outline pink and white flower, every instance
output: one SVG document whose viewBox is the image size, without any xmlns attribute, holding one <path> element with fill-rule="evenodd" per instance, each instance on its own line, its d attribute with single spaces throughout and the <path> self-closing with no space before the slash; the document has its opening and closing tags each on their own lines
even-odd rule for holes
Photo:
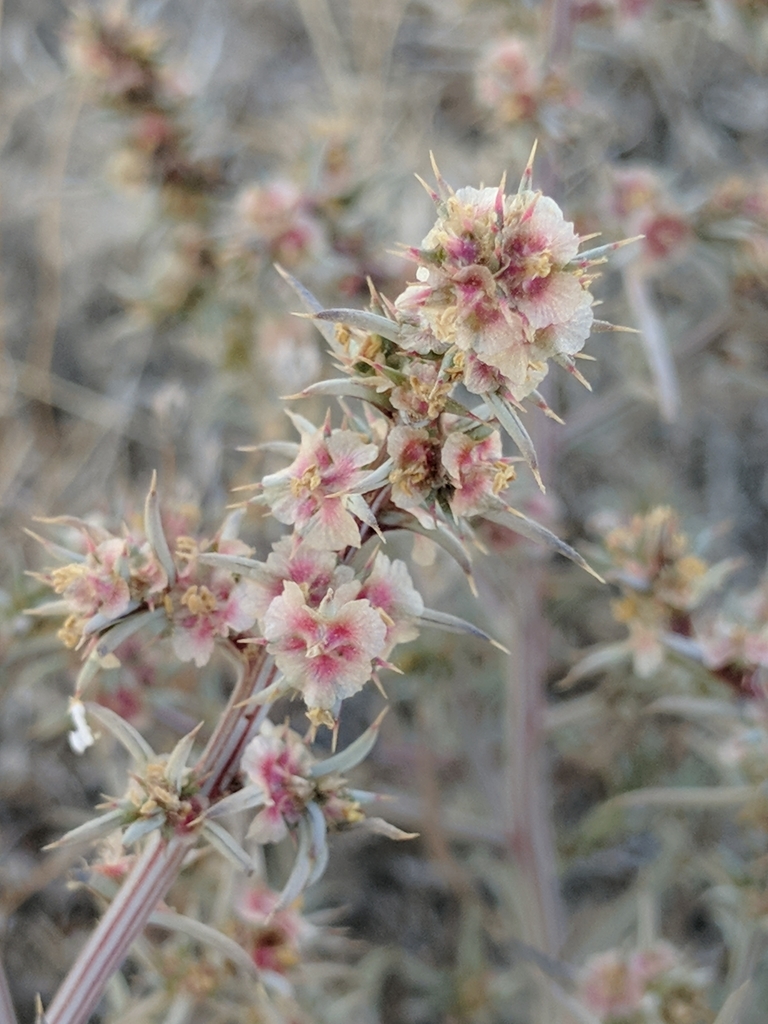
<svg viewBox="0 0 768 1024">
<path fill-rule="evenodd" d="M 261 625 L 271 602 L 282 595 L 285 581 L 291 581 L 300 586 L 310 607 L 318 607 L 330 588 L 337 588 L 353 579 L 354 573 L 351 567 L 339 563 L 336 552 L 314 548 L 295 536 L 286 536 L 276 542 L 265 563 L 259 563 L 260 570 L 253 580 L 258 619 Z"/>
<path fill-rule="evenodd" d="M 509 124 L 534 117 L 538 104 L 538 97 L 542 76 L 530 57 L 531 46 L 529 41 L 517 36 L 508 36 L 498 41 L 485 53 L 478 72 L 476 89 L 478 98 L 482 104 L 496 112 L 501 121 Z"/>
<path fill-rule="evenodd" d="M 285 723 L 278 726 L 265 719 L 258 734 L 247 746 L 241 760 L 241 769 L 248 779 L 245 790 L 228 799 L 242 803 L 242 794 L 254 793 L 254 800 L 264 808 L 256 815 L 248 834 L 262 844 L 279 842 L 309 817 L 320 817 L 326 828 L 360 822 L 364 816 L 358 803 L 349 792 L 346 780 L 336 771 L 336 765 L 345 765 L 345 770 L 355 766 L 374 745 L 378 729 L 378 722 L 368 729 L 354 744 L 323 762 L 317 761 L 310 751 L 305 740 Z M 255 805 L 249 796 L 248 805 Z"/>
<path fill-rule="evenodd" d="M 285 724 L 278 726 L 267 720 L 262 725 L 259 733 L 246 747 L 241 762 L 241 769 L 248 776 L 249 782 L 262 790 L 264 806 L 252 823 L 249 833 L 258 843 L 273 843 L 281 841 L 299 821 L 315 789 L 308 775 L 314 760 L 302 738 Z"/>
<path fill-rule="evenodd" d="M 194 549 L 186 551 L 187 565 L 179 574 L 176 587 L 169 597 L 169 603 L 172 610 L 172 643 L 174 652 L 181 661 L 194 661 L 199 668 L 205 665 L 212 655 L 216 639 L 247 632 L 255 625 L 259 604 L 259 593 L 257 583 L 249 578 L 240 578 L 236 573 L 224 568 L 212 568 L 199 562 Z M 245 556 L 252 550 L 237 539 L 219 540 L 216 546 L 219 554 Z"/>
<path fill-rule="evenodd" d="M 342 584 L 337 590 L 329 589 L 317 609 L 310 605 L 301 587 L 293 581 L 286 581 L 281 596 L 272 601 L 264 618 L 264 635 L 268 642 L 268 650 L 291 685 L 301 692 L 309 708 L 330 711 L 343 699 L 359 691 L 371 677 L 374 660 L 382 656 L 387 638 L 387 627 L 382 617 L 367 599 L 356 599 L 361 587 L 357 580 Z"/>
<path fill-rule="evenodd" d="M 500 504 L 499 495 L 515 477 L 515 470 L 510 460 L 502 457 L 501 437 L 497 431 L 493 431 L 484 438 L 476 440 L 461 432 L 450 432 L 443 445 L 441 459 L 449 478 L 455 489 L 449 503 L 455 516 L 470 516 L 479 514 L 491 504 Z"/>
<path fill-rule="evenodd" d="M 327 421 L 322 428 L 315 429 L 296 417 L 301 434 L 301 442 L 297 457 L 288 467 L 263 479 L 262 493 L 274 516 L 282 523 L 295 525 L 297 532 L 312 547 L 337 551 L 349 546 L 360 547 L 359 523 L 348 507 L 358 497 L 354 490 L 368 474 L 361 470 L 376 459 L 379 450 L 375 444 L 367 443 L 359 433 L 344 429 L 331 430 Z"/>
<path fill-rule="evenodd" d="M 378 551 L 372 567 L 359 593 L 359 597 L 366 599 L 382 616 L 386 625 L 385 645 L 381 656 L 386 657 L 397 644 L 415 639 L 419 632 L 416 622 L 424 611 L 424 601 L 414 587 L 406 564 L 401 559 L 392 560 Z"/>
<path fill-rule="evenodd" d="M 423 428 L 399 425 L 390 431 L 387 441 L 387 452 L 393 460 L 393 467 L 389 477 L 392 488 L 392 501 L 400 508 L 405 509 L 422 518 L 421 508 L 430 501 L 434 492 L 445 481 L 440 459 L 440 441 Z M 426 516 L 428 526 L 432 521 Z"/>
<path fill-rule="evenodd" d="M 281 907 L 280 894 L 262 885 L 245 889 L 236 905 L 237 916 L 248 926 L 248 933 L 243 942 L 260 970 L 284 973 L 300 961 L 301 947 L 314 936 L 316 929 L 301 914 L 297 903 L 288 907 Z"/>
<path fill-rule="evenodd" d="M 403 329 L 403 346 L 419 352 L 448 350 L 451 346 L 501 374 L 506 388 L 518 402 L 531 394 L 545 376 L 549 358 L 569 366 L 589 336 L 593 321 L 592 300 L 582 268 L 576 264 L 580 239 L 553 200 L 529 189 L 507 197 L 500 188 L 464 188 L 438 197 L 438 222 L 410 256 L 419 263 L 418 284 L 410 285 L 394 303 Z M 463 382 L 471 389 L 478 389 L 476 364 Z"/>
</svg>

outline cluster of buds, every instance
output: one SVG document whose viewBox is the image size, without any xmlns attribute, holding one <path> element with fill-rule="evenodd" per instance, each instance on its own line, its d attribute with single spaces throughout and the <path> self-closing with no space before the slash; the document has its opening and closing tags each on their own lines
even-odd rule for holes
<svg viewBox="0 0 768 1024">
<path fill-rule="evenodd" d="M 579 992 L 584 1005 L 597 1016 L 601 1024 L 710 1024 L 713 1016 L 705 1001 L 704 991 L 709 979 L 708 972 L 690 966 L 677 949 L 667 943 L 659 942 L 649 947 L 628 952 L 613 950 L 594 956 L 585 964 L 580 977 Z"/>
<path fill-rule="evenodd" d="M 110 731 L 129 753 L 134 763 L 128 787 L 123 797 L 109 798 L 101 807 L 106 813 L 70 831 L 52 845 L 56 847 L 97 840 L 119 829 L 122 847 L 129 847 L 156 830 L 166 839 L 174 835 L 201 831 L 202 817 L 207 801 L 200 793 L 200 786 L 187 762 L 192 751 L 199 727 L 182 738 L 169 755 L 157 755 L 138 731 L 129 723 L 107 708 L 93 703 L 84 704 L 77 697 L 70 702 L 70 712 L 75 728 L 69 737 L 74 750 L 81 752 L 95 742 L 86 714 Z"/>
<path fill-rule="evenodd" d="M 700 558 L 690 553 L 688 538 L 680 529 L 678 517 L 670 507 L 658 507 L 645 516 L 634 516 L 628 525 L 617 526 L 606 535 L 605 545 L 613 567 L 609 578 L 619 585 L 623 595 L 611 605 L 616 620 L 627 625 L 630 632 L 629 645 L 632 651 L 635 671 L 640 677 L 648 677 L 658 669 L 664 658 L 664 639 L 669 636 L 691 637 L 693 630 L 691 613 L 705 598 L 719 578 L 709 573 L 707 564 Z"/>
<path fill-rule="evenodd" d="M 605 535 L 605 548 L 611 564 L 605 576 L 619 587 L 622 595 L 611 604 L 614 618 L 628 629 L 629 635 L 626 640 L 602 646 L 592 651 L 565 679 L 566 684 L 591 673 L 630 660 L 638 678 L 650 678 L 657 672 L 668 657 L 682 655 L 701 661 L 699 647 L 694 639 L 695 625 L 693 614 L 734 569 L 734 561 L 726 560 L 711 566 L 690 551 L 688 536 L 681 530 L 677 514 L 670 507 L 659 507 L 644 515 L 636 515 L 628 523 L 611 527 Z"/>
</svg>

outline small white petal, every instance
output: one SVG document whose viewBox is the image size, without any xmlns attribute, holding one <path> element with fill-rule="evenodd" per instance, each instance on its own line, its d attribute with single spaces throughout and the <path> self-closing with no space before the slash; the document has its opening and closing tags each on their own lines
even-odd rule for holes
<svg viewBox="0 0 768 1024">
<path fill-rule="evenodd" d="M 86 749 L 94 744 L 95 740 L 93 733 L 87 722 L 85 706 L 80 700 L 74 698 L 70 701 L 69 712 L 74 728 L 68 734 L 68 738 L 71 749 L 78 754 L 82 754 Z"/>
</svg>

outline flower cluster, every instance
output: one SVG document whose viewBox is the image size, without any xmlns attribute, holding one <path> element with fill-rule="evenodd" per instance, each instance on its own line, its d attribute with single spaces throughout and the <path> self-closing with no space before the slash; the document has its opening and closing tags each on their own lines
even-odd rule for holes
<svg viewBox="0 0 768 1024">
<path fill-rule="evenodd" d="M 287 725 L 276 726 L 268 720 L 262 726 L 259 735 L 250 742 L 243 755 L 241 766 L 250 786 L 258 788 L 264 806 L 252 823 L 249 834 L 260 843 L 280 842 L 306 816 L 310 803 L 319 808 L 326 826 L 334 827 L 360 822 L 364 816 L 359 803 L 349 792 L 346 781 L 333 768 L 333 761 L 317 762 L 303 739 Z"/>
<path fill-rule="evenodd" d="M 243 583 L 248 585 L 261 634 L 283 677 L 276 685 L 277 690 L 287 687 L 300 691 L 313 722 L 332 725 L 343 699 L 359 691 L 374 675 L 377 667 L 384 667 L 395 645 L 414 639 L 418 632 L 417 624 L 425 609 L 404 562 L 391 559 L 379 551 L 358 571 L 341 561 L 336 551 L 315 547 L 309 537 L 292 536 L 279 540 L 264 563 L 245 557 L 207 556 L 216 565 L 234 565 L 243 575 Z"/>
<path fill-rule="evenodd" d="M 751 592 L 729 595 L 721 608 L 712 608 L 711 597 L 740 564 L 739 559 L 726 559 L 711 565 L 690 551 L 690 540 L 680 528 L 678 516 L 670 507 L 659 507 L 622 525 L 614 525 L 606 531 L 605 546 L 610 562 L 605 576 L 621 590 L 621 596 L 612 603 L 613 617 L 629 630 L 626 640 L 594 647 L 563 680 L 566 685 L 629 660 L 637 677 L 651 679 L 671 657 L 705 683 L 715 677 L 744 695 L 761 696 L 765 694 L 765 674 L 768 663 L 768 590 L 764 579 Z"/>
<path fill-rule="evenodd" d="M 602 1024 L 707 1024 L 711 1019 L 711 1014 L 704 1000 L 703 991 L 709 979 L 707 972 L 692 968 L 675 948 L 667 943 L 659 942 L 650 947 L 629 952 L 614 950 L 591 957 L 581 972 L 579 993 L 586 1007 L 596 1014 Z"/>
<path fill-rule="evenodd" d="M 171 537 L 176 550 L 173 555 L 160 516 L 154 483 L 147 498 L 143 530 L 126 530 L 122 536 L 113 535 L 101 527 L 68 516 L 47 521 L 73 531 L 79 539 L 79 551 L 42 541 L 50 552 L 68 563 L 35 576 L 53 589 L 60 599 L 31 609 L 32 615 L 67 615 L 58 636 L 70 647 L 84 647 L 86 655 L 115 664 L 114 649 L 141 628 L 150 624 L 170 632 L 175 655 L 202 667 L 211 658 L 216 640 L 235 637 L 251 629 L 256 621 L 256 585 L 230 568 L 207 565 L 201 556 L 212 552 L 231 557 L 249 555 L 252 550 L 232 535 L 235 521 L 230 519 L 212 541 L 200 540 L 181 534 Z"/>
<path fill-rule="evenodd" d="M 360 825 L 394 839 L 407 839 L 413 836 L 378 818 L 366 818 L 362 806 L 377 800 L 374 794 L 350 789 L 342 773 L 358 765 L 374 747 L 384 713 L 366 731 L 344 750 L 322 761 L 315 758 L 307 742 L 287 724 L 277 725 L 266 719 L 262 724 L 259 732 L 246 746 L 240 764 L 245 783 L 243 788 L 223 798 L 207 813 L 206 822 L 209 828 L 217 824 L 210 819 L 253 808 L 261 807 L 251 824 L 248 836 L 261 844 L 277 843 L 291 834 L 297 838 L 297 856 L 291 873 L 272 911 L 289 905 L 302 890 L 322 875 L 328 860 L 327 831 Z"/>
<path fill-rule="evenodd" d="M 166 839 L 175 834 L 205 831 L 201 818 L 207 802 L 199 793 L 200 787 L 187 763 L 197 734 L 197 728 L 181 739 L 169 755 L 157 755 L 134 727 L 108 708 L 92 703 L 85 705 L 78 699 L 72 699 L 69 710 L 76 729 L 69 736 L 74 749 L 80 752 L 95 742 L 85 712 L 109 730 L 131 755 L 135 765 L 126 792 L 120 797 L 109 798 L 101 807 L 106 813 L 70 831 L 53 845 L 58 846 L 94 840 L 120 829 L 122 847 L 130 846 L 157 829 Z"/>
<path fill-rule="evenodd" d="M 517 194 L 506 196 L 503 188 L 463 188 L 454 193 L 438 176 L 439 193 L 434 195 L 439 218 L 420 246 L 407 252 L 418 265 L 417 280 L 396 299 L 395 307 L 402 329 L 400 343 L 411 351 L 440 353 L 447 365 L 455 367 L 468 390 L 476 394 L 501 391 L 519 402 L 533 394 L 545 376 L 550 358 L 573 371 L 575 356 L 581 351 L 594 323 L 587 270 L 591 254 L 579 254 L 580 238 L 552 199 L 532 190 L 525 177 Z"/>
</svg>

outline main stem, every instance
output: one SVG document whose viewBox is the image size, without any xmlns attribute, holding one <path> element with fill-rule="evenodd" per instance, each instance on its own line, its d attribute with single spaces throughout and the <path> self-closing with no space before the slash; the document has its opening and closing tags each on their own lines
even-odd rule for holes
<svg viewBox="0 0 768 1024">
<path fill-rule="evenodd" d="M 154 832 L 125 881 L 67 975 L 45 1015 L 46 1024 L 85 1024 L 99 1003 L 110 979 L 127 956 L 131 946 L 146 926 L 149 918 L 176 879 L 185 857 L 198 841 L 195 833 L 176 835 L 165 841 Z M 195 775 L 203 779 L 202 792 L 213 800 L 224 794 L 237 771 L 242 750 L 249 739 L 258 708 L 244 709 L 238 705 L 267 686 L 275 670 L 272 661 L 261 647 L 238 653 L 241 667 L 239 677 L 225 709 L 195 769 Z"/>
</svg>

